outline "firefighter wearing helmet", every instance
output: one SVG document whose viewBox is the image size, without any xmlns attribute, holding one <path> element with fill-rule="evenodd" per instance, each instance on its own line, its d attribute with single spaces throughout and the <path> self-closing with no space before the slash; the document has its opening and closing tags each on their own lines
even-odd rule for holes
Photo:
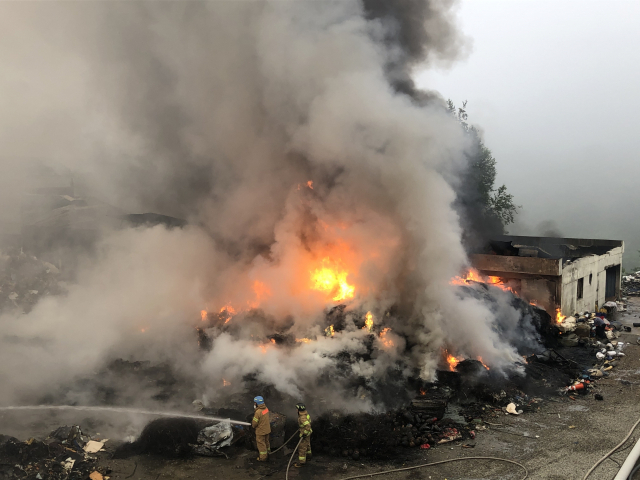
<svg viewBox="0 0 640 480">
<path fill-rule="evenodd" d="M 269 437 L 271 432 L 269 413 L 269 411 L 264 402 L 263 397 L 257 395 L 254 399 L 254 416 L 251 423 L 253 429 L 255 429 L 256 439 L 259 454 L 258 461 L 267 461 L 268 456 L 271 452 Z"/>
<path fill-rule="evenodd" d="M 296 467 L 302 467 L 311 455 L 311 436 L 312 432 L 311 425 L 311 419 L 306 409 L 306 406 L 302 403 L 298 403 L 296 407 L 298 411 L 298 425 L 301 439 L 298 448 L 298 462 L 293 465 Z"/>
</svg>

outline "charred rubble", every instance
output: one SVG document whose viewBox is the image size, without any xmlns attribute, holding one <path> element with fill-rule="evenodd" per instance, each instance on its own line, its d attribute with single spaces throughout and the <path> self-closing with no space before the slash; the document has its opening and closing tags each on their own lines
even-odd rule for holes
<svg viewBox="0 0 640 480">
<path fill-rule="evenodd" d="M 438 370 L 436 382 L 425 382 L 416 374 L 412 376 L 389 375 L 385 382 L 371 383 L 350 374 L 349 365 L 373 354 L 373 335 L 367 351 L 356 355 L 346 352 L 338 353 L 338 366 L 331 378 L 320 378 L 329 385 L 337 377 L 355 395 L 366 393 L 375 404 L 388 406 L 385 412 L 346 413 L 327 409 L 327 405 L 313 400 L 307 402 L 313 418 L 314 452 L 357 460 L 361 458 L 379 459 L 400 458 L 412 448 L 430 449 L 452 442 L 461 442 L 471 448 L 477 434 L 493 416 L 504 414 L 512 403 L 514 411 L 524 413 L 535 409 L 551 395 L 589 395 L 598 376 L 603 376 L 614 361 L 610 356 L 601 361 L 596 355 L 602 348 L 584 314 L 574 324 L 581 325 L 579 342 L 567 344 L 567 325 L 559 323 L 544 310 L 530 304 L 514 295 L 511 304 L 521 312 L 519 337 L 513 336 L 512 342 L 523 358 L 512 372 L 496 371 L 474 359 L 461 360 L 454 368 Z M 232 455 L 242 448 L 253 448 L 252 429 L 236 425 L 206 435 L 205 430 L 215 424 L 208 416 L 246 420 L 247 408 L 255 394 L 262 395 L 275 415 L 272 430 L 272 445 L 276 448 L 297 431 L 294 415 L 289 418 L 276 412 L 288 412 L 295 401 L 268 385 L 260 383 L 255 376 L 247 375 L 242 380 L 243 390 L 229 395 L 221 402 L 226 408 L 213 409 L 198 405 L 202 419 L 171 418 L 154 420 L 146 426 L 136 441 L 121 445 L 115 452 L 116 457 L 147 454 L 175 457 L 191 455 Z M 126 377 L 150 388 L 159 404 L 182 403 L 193 389 L 173 372 L 170 365 L 152 365 L 148 362 L 120 360 L 112 362 L 91 386 L 97 400 L 104 404 L 127 404 L 130 399 L 125 392 L 114 390 L 109 379 Z M 21 442 L 4 438 L 2 444 L 2 467 L 12 475 L 5 478 L 31 478 L 24 473 L 44 469 L 53 472 L 48 478 L 61 478 L 69 472 L 64 469 L 68 448 L 81 448 L 81 444 L 69 447 L 55 440 Z M 360 329 L 364 327 L 364 318 L 347 317 L 344 305 L 328 311 L 326 321 L 336 332 L 344 329 L 349 321 L 354 321 Z M 84 478 L 92 467 L 91 460 L 80 452 L 74 467 L 80 476 L 67 478 Z M 476 295 L 491 303 L 490 287 L 480 285 L 474 288 L 460 287 L 464 295 Z M 284 332 L 274 334 L 269 338 L 278 345 L 294 345 L 296 339 Z M 209 349 L 207 329 L 198 329 L 195 334 L 201 349 Z M 209 319 L 211 324 L 224 323 L 226 313 L 222 312 Z M 513 331 L 498 321 L 495 327 L 504 335 L 512 335 Z M 77 387 L 87 390 L 89 380 Z M 581 382 L 585 387 L 574 387 Z"/>
<path fill-rule="evenodd" d="M 110 469 L 106 467 L 98 467 L 95 453 L 100 450 L 103 444 L 99 439 L 93 440 L 88 436 L 84 434 L 79 426 L 62 426 L 49 434 L 46 439 L 40 441 L 33 438 L 23 441 L 8 436 L 0 435 L 0 478 L 4 480 L 43 480 L 84 480 L 88 478 L 95 480 L 100 480 L 110 473 Z"/>
</svg>

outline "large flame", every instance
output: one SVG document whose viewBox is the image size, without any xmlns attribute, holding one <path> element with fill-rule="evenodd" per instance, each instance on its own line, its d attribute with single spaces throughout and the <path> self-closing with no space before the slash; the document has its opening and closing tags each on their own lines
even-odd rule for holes
<svg viewBox="0 0 640 480">
<path fill-rule="evenodd" d="M 348 272 L 343 266 L 341 260 L 334 260 L 329 257 L 322 258 L 321 267 L 314 269 L 311 273 L 311 288 L 331 295 L 333 301 L 341 301 L 354 298 L 355 287 L 347 282 Z"/>
<path fill-rule="evenodd" d="M 561 324 L 564 320 L 567 317 L 564 315 L 562 315 L 561 310 L 559 307 L 556 310 L 556 322 L 557 324 Z"/>
</svg>

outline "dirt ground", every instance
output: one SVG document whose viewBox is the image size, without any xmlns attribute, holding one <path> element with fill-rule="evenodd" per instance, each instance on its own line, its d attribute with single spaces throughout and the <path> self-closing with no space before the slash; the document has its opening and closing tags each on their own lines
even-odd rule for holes
<svg viewBox="0 0 640 480">
<path fill-rule="evenodd" d="M 621 335 L 618 340 L 631 343 L 624 350 L 626 355 L 608 377 L 598 381 L 592 394 L 578 396 L 573 400 L 565 396 L 559 396 L 543 402 L 537 410 L 516 416 L 499 412 L 485 418 L 487 424 L 479 430 L 473 448 L 463 448 L 462 444 L 471 442 L 458 442 L 428 450 L 408 449 L 393 462 L 354 461 L 347 458 L 334 458 L 324 455 L 315 456 L 303 469 L 290 469 L 289 478 L 300 480 L 338 479 L 400 467 L 470 456 L 492 456 L 518 461 L 527 467 L 531 479 L 566 480 L 581 479 L 589 468 L 624 437 L 640 415 L 640 347 L 637 343 L 640 328 L 632 327 L 632 332 Z M 107 451 L 98 454 L 99 464 L 110 467 L 112 479 L 142 480 L 185 479 L 203 480 L 208 479 L 283 479 L 291 450 L 280 451 L 267 463 L 256 462 L 256 453 L 240 447 L 232 451 L 229 459 L 198 457 L 176 460 L 144 455 L 118 460 L 110 458 L 117 442 L 107 442 Z M 383 479 L 446 479 L 450 480 L 521 479 L 525 473 L 516 466 L 497 462 L 472 460 L 375 477 Z M 127 418 L 112 419 L 108 422 L 92 420 L 84 412 L 80 418 L 65 418 L 60 414 L 37 417 L 33 414 L 2 413 L 0 417 L 0 432 L 21 437 L 46 435 L 52 428 L 65 423 L 78 423 L 88 430 L 103 427 L 108 435 L 109 429 L 122 431 L 124 424 L 132 420 Z M 606 461 L 592 474 L 591 479 L 612 479 L 640 434 L 639 427 L 623 448 Z M 629 311 L 618 318 L 623 324 L 631 326 L 633 321 L 640 322 L 640 299 L 631 298 Z M 129 427 L 132 433 L 142 425 L 130 423 Z M 602 394 L 604 401 L 598 401 L 593 397 L 596 392 Z"/>
</svg>

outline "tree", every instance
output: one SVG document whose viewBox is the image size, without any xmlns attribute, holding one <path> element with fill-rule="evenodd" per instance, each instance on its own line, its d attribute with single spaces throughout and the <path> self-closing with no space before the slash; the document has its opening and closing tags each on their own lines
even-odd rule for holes
<svg viewBox="0 0 640 480">
<path fill-rule="evenodd" d="M 496 188 L 495 183 L 497 171 L 496 166 L 496 161 L 491 152 L 484 144 L 477 129 L 468 123 L 468 115 L 466 111 L 466 100 L 461 107 L 456 108 L 452 101 L 448 100 L 447 104 L 448 110 L 457 120 L 467 135 L 471 136 L 475 147 L 473 153 L 469 155 L 469 169 L 464 188 L 472 190 L 472 194 L 465 193 L 481 203 L 481 212 L 486 220 L 498 219 L 503 228 L 513 222 L 520 206 L 515 205 L 512 194 L 508 193 L 506 185 L 502 185 Z"/>
</svg>

